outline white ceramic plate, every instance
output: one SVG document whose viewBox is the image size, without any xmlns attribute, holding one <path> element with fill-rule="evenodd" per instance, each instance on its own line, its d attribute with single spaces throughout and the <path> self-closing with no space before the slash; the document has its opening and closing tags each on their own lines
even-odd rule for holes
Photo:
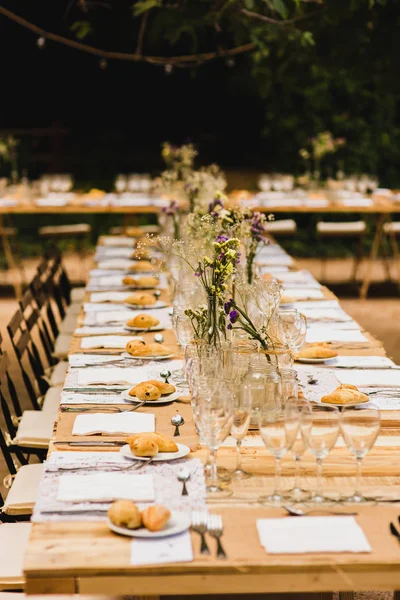
<svg viewBox="0 0 400 600">
<path fill-rule="evenodd" d="M 176 535 L 185 531 L 191 526 L 191 521 L 189 515 L 175 511 L 171 511 L 171 516 L 165 528 L 160 531 L 152 532 L 143 527 L 138 529 L 130 529 L 123 527 L 119 527 L 115 525 L 108 519 L 107 524 L 112 531 L 118 534 L 130 537 L 145 538 L 151 539 L 156 538 L 161 538 Z"/>
<path fill-rule="evenodd" d="M 358 406 L 362 406 L 369 403 L 372 400 L 369 398 L 363 402 L 346 404 L 339 404 L 323 402 L 316 403 L 322 406 L 329 406 L 334 407 L 339 409 L 339 411 L 344 408 L 348 408 L 349 407 L 353 408 Z"/>
<path fill-rule="evenodd" d="M 328 362 L 335 359 L 337 357 L 332 357 L 330 358 L 298 358 L 297 357 L 296 362 L 308 364 L 322 364 L 326 362 Z"/>
<path fill-rule="evenodd" d="M 161 331 L 166 329 L 166 326 L 161 323 L 160 324 L 149 328 L 137 327 L 125 325 L 124 328 L 130 331 L 148 332 L 157 331 Z"/>
<path fill-rule="evenodd" d="M 146 405 L 167 404 L 171 402 L 180 397 L 184 392 L 178 388 L 176 391 L 168 395 L 163 396 L 157 400 L 150 400 L 146 402 Z M 120 394 L 124 399 L 134 403 L 139 403 L 143 402 L 139 398 L 129 395 L 129 390 L 125 390 Z"/>
<path fill-rule="evenodd" d="M 160 301 L 158 300 L 155 304 L 151 305 L 136 305 L 125 302 L 124 303 L 125 306 L 134 310 L 139 310 L 146 309 L 144 310 L 150 309 L 154 309 L 163 308 L 167 306 L 167 303 L 164 301 Z"/>
<path fill-rule="evenodd" d="M 190 452 L 190 448 L 185 445 L 177 443 L 178 448 L 178 452 L 159 452 L 154 458 L 153 456 L 152 462 L 162 462 L 174 460 L 187 456 Z M 147 461 L 149 457 L 142 457 L 136 456 L 131 452 L 129 444 L 126 444 L 120 448 L 120 453 L 127 458 L 135 460 L 143 461 Z"/>
<path fill-rule="evenodd" d="M 162 356 L 133 356 L 126 352 L 125 352 L 121 354 L 122 359 L 123 358 L 129 358 L 133 360 L 134 360 L 155 361 L 168 359 L 174 356 L 174 354 L 172 353 L 168 355 Z"/>
</svg>

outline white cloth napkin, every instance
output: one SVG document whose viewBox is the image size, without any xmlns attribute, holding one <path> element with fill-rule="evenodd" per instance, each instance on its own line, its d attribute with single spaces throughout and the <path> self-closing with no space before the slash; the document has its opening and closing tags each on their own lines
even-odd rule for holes
<svg viewBox="0 0 400 600">
<path fill-rule="evenodd" d="M 134 539 L 131 544 L 131 565 L 138 565 L 160 564 L 182 562 L 189 562 L 193 561 L 193 552 L 191 538 L 189 530 L 178 535 L 156 539 Z"/>
<path fill-rule="evenodd" d="M 265 258 L 257 256 L 256 261 L 257 264 L 267 266 L 265 265 L 282 266 L 288 266 L 288 267 L 293 265 L 293 259 L 288 255 L 282 254 L 284 255 L 269 256 L 271 257 Z"/>
<path fill-rule="evenodd" d="M 38 198 L 40 199 L 36 199 L 35 204 L 39 207 L 63 207 L 67 205 L 69 201 L 65 198 Z"/>
<path fill-rule="evenodd" d="M 122 323 L 118 325 L 104 326 L 86 326 L 78 328 L 74 331 L 74 336 L 86 336 L 103 335 L 124 334 L 129 336 L 129 332 L 125 328 Z"/>
<path fill-rule="evenodd" d="M 359 553 L 371 552 L 371 548 L 363 531 L 354 518 L 349 516 L 337 517 L 303 517 L 295 519 L 289 518 L 281 518 L 261 519 L 257 520 L 257 529 L 261 544 L 269 554 L 274 554 L 332 553 L 346 552 Z"/>
<path fill-rule="evenodd" d="M 344 330 L 327 327 L 312 327 L 307 330 L 306 339 L 306 343 L 327 342 L 335 342 L 358 343 L 368 342 L 367 338 L 358 330 L 354 329 L 350 330 Z"/>
<path fill-rule="evenodd" d="M 400 387 L 400 370 L 390 370 L 386 369 L 382 370 L 376 369 L 349 370 L 349 371 L 343 369 L 335 372 L 335 375 L 341 384 L 349 384 L 361 387 Z"/>
<path fill-rule="evenodd" d="M 98 303 L 87 302 L 83 304 L 83 308 L 85 313 L 94 312 L 121 312 L 126 311 L 126 307 L 122 305 L 118 304 L 108 304 L 100 307 Z"/>
<path fill-rule="evenodd" d="M 109 385 L 121 383 L 132 384 L 137 384 L 148 379 L 160 378 L 159 373 L 164 370 L 168 370 L 172 372 L 182 367 L 182 360 L 176 359 L 174 360 L 166 360 L 156 363 L 149 362 L 146 366 L 136 367 L 98 367 L 79 369 L 77 379 L 78 385 L 83 387 L 95 384 L 102 384 Z"/>
<path fill-rule="evenodd" d="M 96 336 L 86 337 L 81 339 L 81 348 L 86 349 L 102 348 L 125 349 L 128 342 L 135 340 L 139 341 L 143 341 L 143 338 L 139 336 L 133 337 L 128 336 L 124 335 L 119 336 L 117 335 L 107 335 L 105 336 Z"/>
<path fill-rule="evenodd" d="M 296 300 L 303 299 L 307 300 L 308 299 L 314 299 L 323 298 L 324 296 L 323 292 L 319 289 L 312 287 L 291 287 L 284 285 L 284 296 L 290 297 Z"/>
<path fill-rule="evenodd" d="M 129 269 L 135 262 L 129 259 L 119 258 L 115 258 L 111 259 L 108 259 L 98 262 L 98 268 L 107 270 L 108 269 Z"/>
<path fill-rule="evenodd" d="M 383 369 L 392 368 L 396 366 L 394 362 L 387 357 L 379 356 L 338 356 L 330 361 L 330 367 L 350 368 L 371 369 Z"/>
<path fill-rule="evenodd" d="M 124 302 L 133 292 L 108 291 L 110 292 L 96 292 L 91 294 L 90 301 L 92 303 L 117 302 Z"/>
<path fill-rule="evenodd" d="M 119 499 L 126 499 L 134 501 L 147 502 L 155 501 L 155 494 L 153 476 L 145 474 L 131 474 L 128 478 L 122 473 L 103 472 L 99 473 L 80 475 L 71 475 L 65 474 L 60 478 L 58 492 L 57 500 L 67 502 L 109 502 Z"/>
<path fill-rule="evenodd" d="M 345 322 L 352 321 L 351 317 L 347 314 L 340 308 L 324 308 L 320 309 L 316 308 L 305 308 L 300 306 L 299 310 L 310 322 L 315 321 L 320 321 Z"/>
<path fill-rule="evenodd" d="M 108 414 L 101 413 L 85 414 L 79 414 L 75 419 L 72 434 L 78 435 L 113 434 L 122 434 L 148 432 L 155 432 L 155 414 L 135 413 L 124 412 L 126 413 Z"/>
<path fill-rule="evenodd" d="M 102 236 L 101 240 L 101 245 L 109 247 L 134 247 L 135 243 L 134 239 L 130 237 L 118 236 Z"/>
</svg>

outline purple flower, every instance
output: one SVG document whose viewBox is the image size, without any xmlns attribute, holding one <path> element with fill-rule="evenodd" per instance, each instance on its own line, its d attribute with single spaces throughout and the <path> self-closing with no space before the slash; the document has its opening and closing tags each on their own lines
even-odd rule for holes
<svg viewBox="0 0 400 600">
<path fill-rule="evenodd" d="M 223 202 L 220 198 L 216 198 L 211 202 L 209 203 L 208 212 L 213 216 L 218 216 L 218 213 L 214 210 L 217 206 L 221 206 L 219 207 L 223 208 Z"/>
<path fill-rule="evenodd" d="M 218 235 L 220 236 L 217 236 L 215 241 L 218 243 L 222 243 L 228 241 L 229 238 L 228 237 L 223 235 Z"/>
<path fill-rule="evenodd" d="M 228 331 L 229 330 L 232 330 L 233 328 L 232 324 L 230 322 L 227 326 Z"/>
<path fill-rule="evenodd" d="M 162 207 L 162 213 L 163 211 L 166 215 L 171 216 L 175 215 L 178 211 L 179 207 L 179 205 L 175 200 L 171 200 L 169 206 L 166 207 Z"/>
<path fill-rule="evenodd" d="M 226 315 L 228 315 L 230 311 L 232 304 L 230 299 L 229 301 L 224 303 L 224 311 Z"/>
<path fill-rule="evenodd" d="M 239 312 L 236 310 L 232 310 L 229 314 L 230 323 L 233 324 L 238 320 L 239 316 Z"/>
</svg>

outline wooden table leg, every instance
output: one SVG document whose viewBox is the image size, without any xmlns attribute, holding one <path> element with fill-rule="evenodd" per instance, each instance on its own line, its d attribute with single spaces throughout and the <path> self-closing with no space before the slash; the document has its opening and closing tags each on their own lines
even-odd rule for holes
<svg viewBox="0 0 400 600">
<path fill-rule="evenodd" d="M 379 213 L 377 217 L 375 233 L 373 241 L 369 258 L 372 263 L 377 257 L 381 243 L 383 230 L 383 226 L 387 217 L 384 213 Z M 367 267 L 361 288 L 360 293 L 360 299 L 366 299 L 371 281 L 371 277 L 372 265 L 370 265 L 370 268 Z"/>
</svg>

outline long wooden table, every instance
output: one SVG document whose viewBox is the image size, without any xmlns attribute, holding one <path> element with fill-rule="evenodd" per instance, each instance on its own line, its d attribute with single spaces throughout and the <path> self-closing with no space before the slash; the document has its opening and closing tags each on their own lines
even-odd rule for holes
<svg viewBox="0 0 400 600">
<path fill-rule="evenodd" d="M 139 567 L 130 565 L 130 540 L 111 533 L 105 523 L 34 523 L 25 559 L 26 590 L 28 594 L 82 593 L 91 594 L 131 594 L 148 597 L 202 594 L 232 594 L 348 591 L 374 589 L 400 589 L 400 546 L 389 532 L 389 522 L 397 520 L 400 504 L 386 504 L 357 506 L 358 519 L 372 547 L 371 554 L 340 554 L 268 555 L 260 545 L 255 525 L 257 517 L 283 516 L 283 509 L 262 507 L 257 501 L 260 494 L 272 490 L 274 466 L 272 458 L 260 442 L 258 434 L 253 432 L 254 444 L 243 449 L 243 467 L 254 474 L 250 480 L 232 483 L 233 497 L 209 504 L 210 511 L 222 514 L 224 522 L 224 546 L 228 557 L 225 561 L 199 554 L 199 534 L 192 533 L 195 560 L 190 563 Z M 400 461 L 395 460 L 400 453 L 400 411 L 382 412 L 383 429 L 375 447 L 365 458 L 363 482 L 366 494 L 400 499 Z M 353 492 L 355 465 L 352 457 L 342 441 L 328 457 L 324 469 L 324 488 L 333 495 Z M 171 435 L 170 417 L 176 412 L 185 413 L 186 426 L 182 430 L 183 438 L 192 446 L 192 457 L 204 458 L 204 451 L 199 447 L 190 406 L 172 404 L 164 407 L 158 415 L 158 423 L 163 433 Z M 62 444 L 71 437 L 73 415 L 60 412 L 51 450 L 74 450 Z M 368 343 L 358 350 L 342 348 L 340 354 L 385 355 L 381 343 L 368 334 Z M 301 463 L 304 483 L 312 489 L 314 485 L 315 460 L 307 453 Z M 218 464 L 232 470 L 235 460 L 235 449 L 222 447 L 218 454 Z M 283 462 L 283 486 L 290 486 L 295 466 L 289 456 Z M 71 352 L 82 352 L 79 337 L 74 337 Z M 165 332 L 166 342 L 179 352 L 170 332 Z M 354 506 L 338 506 L 345 513 L 354 510 Z M 325 298 L 332 298 L 332 293 L 325 289 Z M 150 333 L 143 337 L 153 338 Z"/>
</svg>

